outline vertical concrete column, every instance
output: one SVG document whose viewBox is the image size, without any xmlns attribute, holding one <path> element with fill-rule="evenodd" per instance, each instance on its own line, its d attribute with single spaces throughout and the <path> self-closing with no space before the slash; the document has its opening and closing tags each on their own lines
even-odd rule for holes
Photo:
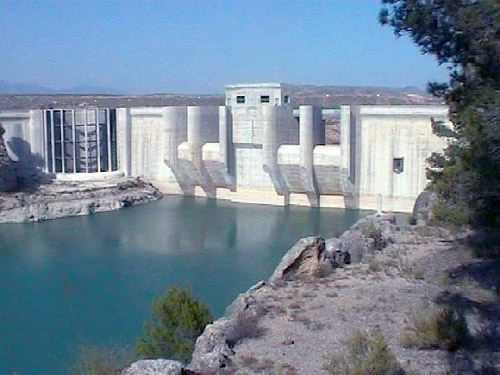
<svg viewBox="0 0 500 375">
<path fill-rule="evenodd" d="M 201 125 L 201 107 L 195 106 L 188 106 L 187 111 L 187 140 L 190 151 L 193 157 L 191 161 L 195 161 L 194 154 L 199 154 L 201 159 L 202 136 Z"/>
<path fill-rule="evenodd" d="M 118 108 L 116 111 L 116 122 L 117 134 L 118 138 L 117 142 L 119 146 L 117 150 L 118 155 L 118 169 L 122 171 L 127 176 L 131 176 L 132 172 L 132 128 L 131 119 L 130 108 Z"/>
<path fill-rule="evenodd" d="M 341 150 L 341 173 L 343 180 L 344 198 L 344 202 L 346 209 L 359 209 L 359 184 L 356 176 L 357 172 L 356 170 L 357 166 L 356 158 L 357 148 L 356 144 L 359 136 L 357 129 L 357 115 L 359 115 L 359 107 L 341 106 L 340 142 Z"/>
<path fill-rule="evenodd" d="M 263 168 L 268 174 L 274 173 L 277 168 L 277 151 L 279 146 L 278 143 L 278 134 L 277 130 L 278 122 L 277 106 L 263 106 L 262 109 L 263 136 L 262 143 L 262 150 Z"/>
<path fill-rule="evenodd" d="M 341 170 L 349 174 L 350 164 L 350 123 L 351 111 L 350 106 L 341 106 L 340 111 L 340 137 L 341 159 Z"/>
<path fill-rule="evenodd" d="M 233 169 L 233 164 L 232 152 L 233 148 L 232 135 L 232 120 L 230 108 L 225 106 L 219 106 L 219 155 L 221 164 L 224 166 L 224 172 L 230 175 Z"/>
<path fill-rule="evenodd" d="M 228 133 L 227 135 L 229 113 L 226 106 L 220 106 L 219 109 L 219 155 L 220 161 L 223 165 L 227 166 L 228 156 Z"/>
<path fill-rule="evenodd" d="M 278 148 L 280 146 L 278 138 L 278 128 L 280 116 L 280 112 L 283 107 L 277 106 L 262 106 L 262 123 L 263 127 L 262 150 L 263 170 L 268 173 L 276 191 L 280 195 L 285 195 L 286 197 L 285 204 L 288 199 L 288 193 L 284 187 L 284 184 L 281 177 L 277 159 Z"/>
<path fill-rule="evenodd" d="M 37 154 L 43 157 L 46 163 L 46 144 L 44 136 L 45 132 L 43 118 L 43 110 L 30 110 L 29 113 L 28 131 L 26 133 L 29 135 L 30 151 L 33 154 Z"/>
<path fill-rule="evenodd" d="M 205 143 L 218 140 L 219 122 L 218 116 L 219 112 L 217 108 L 211 107 L 188 106 L 187 113 L 187 140 L 191 162 L 196 172 L 193 178 L 193 183 L 202 187 L 207 197 L 212 198 L 216 198 L 216 188 L 207 170 L 202 157 L 202 151 Z"/>
<path fill-rule="evenodd" d="M 320 109 L 312 106 L 300 106 L 299 112 L 300 124 L 299 132 L 300 164 L 300 175 L 302 184 L 309 199 L 311 206 L 315 207 L 319 207 L 319 194 L 315 183 L 314 168 L 314 157 L 315 135 L 315 125 L 322 125 L 317 123 L 318 121 L 318 110 Z"/>
<path fill-rule="evenodd" d="M 202 152 L 202 131 L 201 127 L 202 125 L 201 118 L 202 114 L 201 111 L 201 107 L 195 106 L 187 106 L 187 141 L 189 149 L 190 159 L 194 167 L 199 174 L 197 180 L 199 181 L 193 181 L 198 184 L 201 184 Z"/>
<path fill-rule="evenodd" d="M 107 138 L 107 150 L 108 154 L 107 158 L 108 162 L 107 163 L 108 171 L 112 171 L 112 160 L 111 139 L 111 119 L 110 108 L 106 109 L 106 116 Z M 76 137 L 75 128 L 76 124 L 75 119 L 75 113 L 73 110 L 73 137 L 75 141 L 75 151 L 76 149 Z M 75 171 L 76 169 L 76 150 L 75 152 Z"/>
<path fill-rule="evenodd" d="M 314 138 L 314 119 L 313 106 L 301 105 L 299 111 L 300 125 L 299 132 L 300 158 L 300 162 L 301 168 L 304 168 L 312 177 L 313 167 L 313 160 Z"/>
<path fill-rule="evenodd" d="M 179 109 L 179 107 L 163 107 L 162 114 L 162 118 L 165 131 L 165 145 L 166 151 L 165 160 L 168 166 L 175 171 L 177 168 L 178 152 L 177 128 Z"/>
</svg>

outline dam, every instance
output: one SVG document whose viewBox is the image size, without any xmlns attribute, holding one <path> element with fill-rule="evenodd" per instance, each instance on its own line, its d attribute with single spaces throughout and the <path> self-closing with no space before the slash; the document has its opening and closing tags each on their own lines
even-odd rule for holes
<svg viewBox="0 0 500 375">
<path fill-rule="evenodd" d="M 290 87 L 280 82 L 226 85 L 226 106 L 184 106 L 109 108 L 86 106 L 74 108 L 43 108 L 32 110 L 0 110 L 0 124 L 7 130 L 4 136 L 10 155 L 26 173 L 26 178 L 38 171 L 57 179 L 71 181 L 109 179 L 120 176 L 140 177 L 151 182 L 164 193 L 207 197 L 235 202 L 286 206 L 291 205 L 410 212 L 417 196 L 426 186 L 426 160 L 432 153 L 442 151 L 447 142 L 432 133 L 432 120 L 447 122 L 448 107 L 438 105 L 406 106 L 342 106 L 333 109 L 302 105 L 298 108 L 292 108 Z M 331 142 L 326 138 L 325 119 L 329 116 L 338 116 L 340 136 L 338 142 Z"/>
</svg>

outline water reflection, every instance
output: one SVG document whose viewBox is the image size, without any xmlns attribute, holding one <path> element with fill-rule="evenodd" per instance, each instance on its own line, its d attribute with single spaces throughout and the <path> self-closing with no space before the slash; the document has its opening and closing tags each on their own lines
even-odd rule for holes
<svg viewBox="0 0 500 375">
<path fill-rule="evenodd" d="M 365 213 L 326 209 L 290 208 L 250 205 L 239 205 L 193 198 L 169 197 L 160 202 L 131 208 L 117 212 L 32 224 L 0 225 L 0 374 L 66 374 L 72 348 L 83 342 L 98 344 L 113 342 L 132 345 L 141 333 L 142 324 L 148 315 L 152 299 L 172 284 L 189 285 L 197 296 L 204 300 L 216 315 L 220 315 L 235 296 L 259 280 L 268 277 L 285 251 L 300 237 L 317 234 L 327 235 L 345 230 Z"/>
</svg>

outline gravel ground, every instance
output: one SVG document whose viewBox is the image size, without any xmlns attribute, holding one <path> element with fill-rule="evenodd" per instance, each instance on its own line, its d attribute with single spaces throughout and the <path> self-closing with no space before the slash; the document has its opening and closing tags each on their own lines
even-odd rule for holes
<svg viewBox="0 0 500 375">
<path fill-rule="evenodd" d="M 498 281 L 500 277 L 499 261 L 474 259 L 462 240 L 454 238 L 447 232 L 424 227 L 419 229 L 409 229 L 395 233 L 393 243 L 382 250 L 373 252 L 369 262 L 351 265 L 338 269 L 331 275 L 306 281 L 290 281 L 279 287 L 261 289 L 254 295 L 263 312 L 251 338 L 242 339 L 234 348 L 236 354 L 232 357 L 236 374 L 329 374 L 323 367 L 328 358 L 335 353 L 340 353 L 345 346 L 345 339 L 357 330 L 372 329 L 378 330 L 385 338 L 405 371 L 412 374 L 500 374 L 500 310 Z M 472 338 L 464 349 L 454 352 L 439 350 L 420 350 L 403 348 L 400 343 L 401 334 L 408 325 L 413 314 L 432 304 L 451 305 L 460 309 L 465 313 Z"/>
</svg>

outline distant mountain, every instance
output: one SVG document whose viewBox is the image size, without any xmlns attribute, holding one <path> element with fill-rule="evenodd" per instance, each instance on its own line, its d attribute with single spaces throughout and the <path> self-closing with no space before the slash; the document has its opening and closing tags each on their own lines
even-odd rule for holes
<svg viewBox="0 0 500 375">
<path fill-rule="evenodd" d="M 53 89 L 34 83 L 13 83 L 0 79 L 0 94 L 25 95 L 31 94 L 36 95 L 45 95 L 68 94 L 74 95 L 95 94 L 113 95 L 119 93 L 111 89 L 95 86 L 81 86 L 70 88 Z"/>
<path fill-rule="evenodd" d="M 401 88 L 381 87 L 343 86 L 324 86 L 302 85 L 290 85 L 292 92 L 292 104 L 297 105 L 307 104 L 328 107 L 343 105 L 414 105 L 437 104 L 441 102 L 424 91 L 416 87 L 409 86 Z"/>
<path fill-rule="evenodd" d="M 53 94 L 54 91 L 46 87 L 37 84 L 25 83 L 13 83 L 0 79 L 0 93 L 5 94 Z"/>
<path fill-rule="evenodd" d="M 116 95 L 120 93 L 116 91 L 108 88 L 105 88 L 97 86 L 79 86 L 77 87 L 70 88 L 68 89 L 64 89 L 58 90 L 58 93 L 65 94 L 69 94 L 76 95 L 74 94 L 83 95 L 93 94 L 110 95 Z"/>
</svg>

